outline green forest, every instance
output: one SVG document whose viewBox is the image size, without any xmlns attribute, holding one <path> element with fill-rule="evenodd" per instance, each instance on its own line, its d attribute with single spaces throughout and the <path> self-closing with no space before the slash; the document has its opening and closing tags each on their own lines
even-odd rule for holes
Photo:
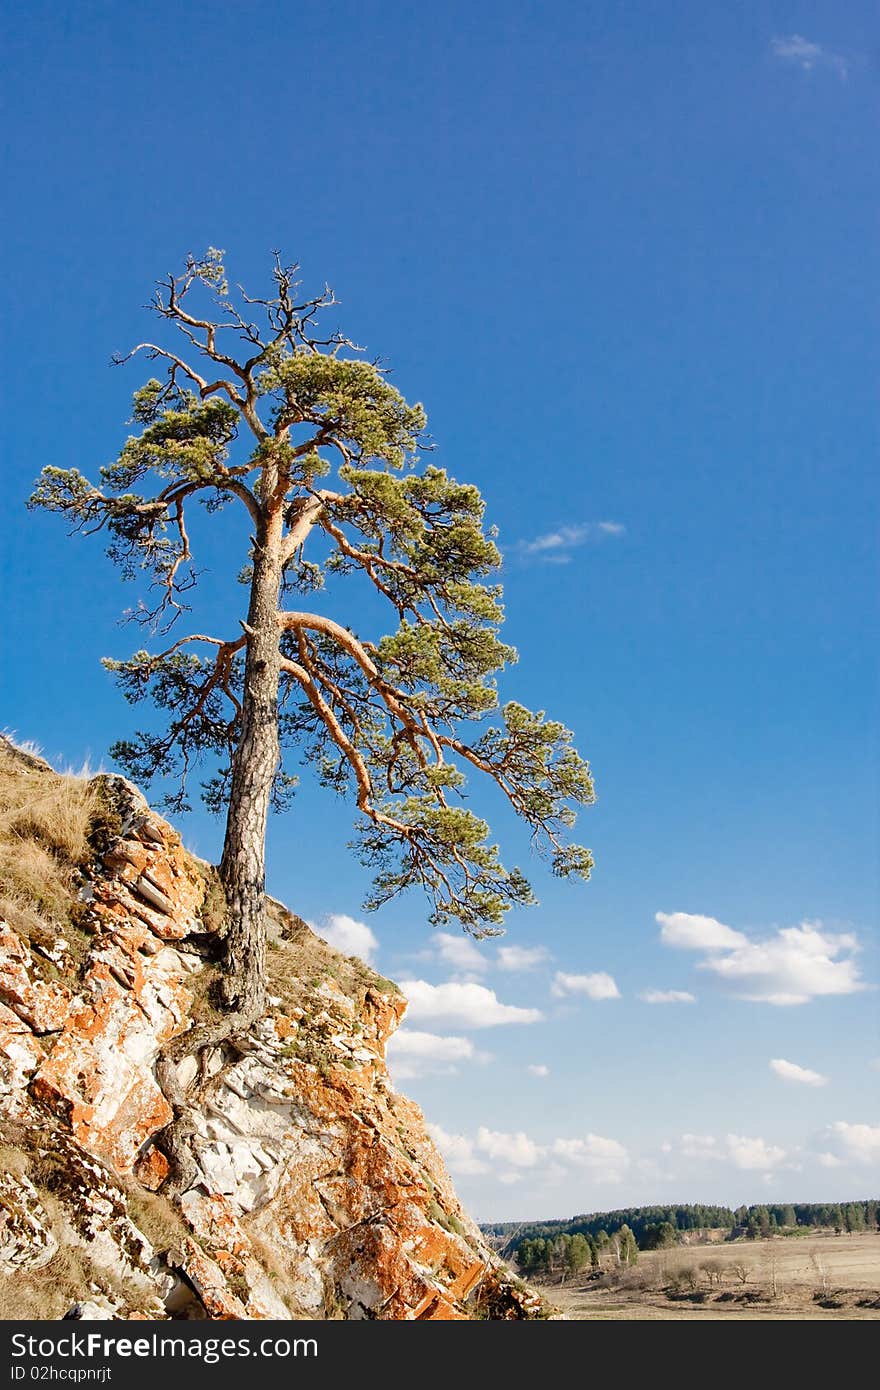
<svg viewBox="0 0 880 1390">
<path fill-rule="evenodd" d="M 504 1249 L 508 1257 L 515 1256 L 523 1272 L 578 1272 L 590 1265 L 597 1267 L 609 1260 L 620 1265 L 631 1265 L 637 1262 L 638 1252 L 678 1245 L 683 1233 L 719 1228 L 729 1230 L 731 1238 L 765 1239 L 772 1236 L 794 1234 L 801 1228 L 828 1228 L 839 1234 L 853 1234 L 878 1228 L 878 1199 L 870 1199 L 843 1204 L 830 1203 L 739 1206 L 735 1208 L 702 1204 L 642 1207 L 579 1215 L 572 1218 L 538 1223 L 506 1223 L 484 1224 L 482 1230 Z"/>
</svg>

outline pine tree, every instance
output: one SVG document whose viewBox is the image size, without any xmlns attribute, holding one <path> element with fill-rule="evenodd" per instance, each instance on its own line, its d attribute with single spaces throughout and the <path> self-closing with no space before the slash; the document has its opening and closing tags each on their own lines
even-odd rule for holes
<svg viewBox="0 0 880 1390">
<path fill-rule="evenodd" d="M 865 1229 L 865 1217 L 864 1206 L 860 1203 L 851 1203 L 847 1205 L 844 1214 L 844 1218 L 847 1232 L 852 1233 L 857 1233 Z"/>
<path fill-rule="evenodd" d="M 196 585 L 194 506 L 209 520 L 226 507 L 238 507 L 244 523 L 241 576 L 248 600 L 243 613 L 230 612 L 226 633 L 188 632 L 159 650 L 106 661 L 130 702 L 151 697 L 166 722 L 116 743 L 114 756 L 139 781 L 178 775 L 170 806 L 187 808 L 189 773 L 208 760 L 207 802 L 227 814 L 221 873 L 228 908 L 222 1005 L 243 1025 L 264 1007 L 264 901 L 266 824 L 271 805 L 283 804 L 293 782 L 283 758 L 295 746 L 328 789 L 350 794 L 357 806 L 361 854 L 376 876 L 369 908 L 414 885 L 429 893 L 432 923 L 455 921 L 476 936 L 496 933 L 509 908 L 535 901 L 522 871 L 504 868 L 485 822 L 460 799 L 466 774 L 481 773 L 499 787 L 561 876 L 589 877 L 591 854 L 564 841 L 578 806 L 593 802 L 592 778 L 563 725 L 512 701 L 497 710 L 496 675 L 517 656 L 500 638 L 499 551 L 483 523 L 484 504 L 476 486 L 457 482 L 435 465 L 416 467 L 426 417 L 338 332 L 321 333 L 318 317 L 336 302 L 330 292 L 303 297 L 293 267 L 276 258 L 269 298 L 230 295 L 221 253 L 212 250 L 159 283 L 152 307 L 174 341 L 142 342 L 132 352 L 164 365 L 165 379 L 152 378 L 134 394 L 134 432 L 96 486 L 74 469 L 46 466 L 30 502 L 66 516 L 77 531 L 103 533 L 126 578 L 143 571 L 153 582 L 153 598 L 135 609 L 135 618 L 154 632 L 165 632 L 181 617 Z M 358 586 L 384 605 L 395 624 L 389 632 L 354 632 L 365 608 Z M 331 577 L 333 588 L 310 609 L 287 605 L 290 596 L 318 593 Z"/>
<path fill-rule="evenodd" d="M 591 1253 L 589 1244 L 583 1234 L 576 1232 L 570 1239 L 566 1252 L 566 1269 L 573 1274 L 579 1273 L 591 1263 Z"/>
</svg>

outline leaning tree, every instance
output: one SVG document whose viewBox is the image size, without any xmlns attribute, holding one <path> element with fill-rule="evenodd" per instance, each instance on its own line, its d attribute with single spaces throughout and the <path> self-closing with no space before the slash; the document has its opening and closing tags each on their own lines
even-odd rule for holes
<svg viewBox="0 0 880 1390">
<path fill-rule="evenodd" d="M 504 868 L 485 823 L 463 801 L 464 774 L 474 768 L 497 784 L 560 875 L 590 876 L 590 853 L 563 841 L 578 805 L 593 801 L 591 775 L 564 726 L 513 702 L 497 710 L 496 673 L 517 656 L 500 638 L 500 587 L 485 581 L 501 564 L 478 490 L 418 461 L 426 419 L 421 405 L 408 405 L 381 367 L 337 331 L 321 336 L 320 313 L 336 302 L 328 288 L 312 299 L 301 295 L 296 268 L 274 258 L 272 294 L 260 299 L 229 291 L 220 251 L 211 250 L 159 283 L 151 307 L 167 329 L 116 361 L 142 356 L 163 366 L 163 379 L 151 379 L 134 394 L 134 433 L 95 486 L 76 469 L 44 468 L 30 503 L 68 516 L 74 530 L 107 535 L 108 552 L 128 579 L 144 570 L 152 583 L 131 616 L 155 633 L 167 633 L 186 610 L 198 576 L 191 547 L 192 506 L 201 502 L 207 518 L 238 504 L 251 536 L 239 577 L 248 597 L 245 619 L 231 611 L 226 635 L 197 632 L 166 640 L 165 650 L 107 662 L 131 702 L 149 697 L 165 714 L 159 731 L 147 730 L 114 745 L 114 756 L 138 780 L 175 776 L 171 807 L 186 809 L 188 773 L 201 763 L 210 770 L 202 789 L 210 806 L 227 811 L 220 875 L 227 900 L 222 1003 L 242 1029 L 263 1007 L 265 839 L 268 813 L 292 788 L 282 755 L 297 746 L 323 784 L 356 800 L 362 856 L 376 872 L 371 908 L 413 884 L 428 890 L 435 924 L 455 919 L 476 936 L 494 933 L 510 906 L 535 901 L 522 871 Z M 355 631 L 354 613 L 376 610 L 356 600 L 356 581 L 387 604 L 392 632 Z M 329 576 L 345 577 L 305 609 L 294 596 L 320 594 Z"/>
</svg>

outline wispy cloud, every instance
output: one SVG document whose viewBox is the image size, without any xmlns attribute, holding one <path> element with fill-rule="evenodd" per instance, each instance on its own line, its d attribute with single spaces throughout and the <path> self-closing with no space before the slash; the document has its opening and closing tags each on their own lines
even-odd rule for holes
<svg viewBox="0 0 880 1390">
<path fill-rule="evenodd" d="M 508 972 L 529 971 L 541 965 L 549 959 L 550 953 L 545 946 L 527 947 L 514 945 L 500 947 L 498 953 L 498 960 L 501 969 Z"/>
<path fill-rule="evenodd" d="M 536 1137 L 523 1130 L 495 1130 L 483 1125 L 468 1133 L 450 1133 L 433 1124 L 428 1128 L 453 1173 L 462 1176 L 491 1176 L 491 1182 L 511 1181 L 514 1173 L 550 1188 L 574 1180 L 599 1185 L 618 1184 L 632 1171 L 650 1175 L 652 1182 L 673 1180 L 670 1161 L 687 1160 L 708 1176 L 714 1168 L 722 1171 L 726 1167 L 767 1180 L 783 1173 L 802 1172 L 807 1162 L 820 1170 L 867 1167 L 880 1161 L 880 1125 L 837 1121 L 812 1136 L 806 1145 L 784 1144 L 759 1134 L 732 1132 L 720 1135 L 687 1133 L 660 1145 L 660 1163 L 655 1154 L 633 1153 L 619 1140 L 590 1132 Z"/>
<path fill-rule="evenodd" d="M 843 1166 L 843 1161 L 831 1152 L 820 1152 L 817 1157 L 817 1161 L 820 1166 L 827 1169 L 837 1168 Z"/>
<path fill-rule="evenodd" d="M 569 563 L 572 551 L 590 542 L 605 538 L 622 537 L 627 532 L 624 524 L 611 520 L 563 525 L 552 531 L 518 543 L 517 549 L 521 557 L 551 563 Z"/>
<path fill-rule="evenodd" d="M 763 1137 L 728 1134 L 722 1144 L 712 1135 L 688 1134 L 680 1136 L 680 1153 L 687 1158 L 724 1162 L 728 1162 L 743 1170 L 767 1171 L 779 1165 L 786 1157 L 786 1151 L 781 1147 L 767 1142 Z"/>
<path fill-rule="evenodd" d="M 680 1152 L 685 1157 L 701 1159 L 720 1160 L 724 1157 L 714 1136 L 686 1133 L 681 1135 L 680 1146 Z"/>
<path fill-rule="evenodd" d="M 637 996 L 644 1002 L 654 1005 L 683 1003 L 688 1004 L 696 1002 L 694 995 L 688 991 L 676 990 L 645 989 Z"/>
<path fill-rule="evenodd" d="M 475 1153 L 473 1140 L 464 1135 L 451 1133 L 437 1124 L 428 1123 L 427 1128 L 431 1137 L 443 1156 L 450 1170 L 460 1176 L 477 1176 L 488 1172 L 488 1165 Z"/>
<path fill-rule="evenodd" d="M 657 912 L 656 919 L 661 927 L 661 940 L 664 945 L 704 953 L 697 968 L 713 973 L 734 989 L 739 998 L 781 1006 L 802 1005 L 817 997 L 853 994 L 869 987 L 862 979 L 856 957 L 860 944 L 852 933 L 831 933 L 819 922 L 803 922 L 800 926 L 780 929 L 767 938 L 754 939 L 710 917 L 697 914 Z"/>
<path fill-rule="evenodd" d="M 630 1156 L 625 1146 L 615 1139 L 590 1133 L 576 1137 L 560 1137 L 540 1144 L 523 1131 L 510 1132 L 496 1131 L 480 1125 L 475 1136 L 449 1133 L 437 1125 L 428 1125 L 429 1131 L 451 1170 L 458 1175 L 479 1175 L 490 1171 L 489 1160 L 494 1175 L 498 1165 L 509 1165 L 510 1171 L 500 1179 L 511 1183 L 515 1172 L 540 1170 L 544 1176 L 558 1179 L 572 1172 L 584 1173 L 597 1183 L 618 1183 L 630 1163 Z"/>
<path fill-rule="evenodd" d="M 550 1073 L 549 1067 L 544 1064 L 530 1064 L 527 1068 L 528 1073 L 536 1078 L 543 1079 L 548 1077 Z"/>
<path fill-rule="evenodd" d="M 595 1001 L 620 998 L 620 992 L 614 978 L 606 972 L 597 972 L 589 974 L 575 974 L 557 971 L 551 986 L 551 994 L 557 998 L 564 998 L 573 995 L 583 995 Z"/>
<path fill-rule="evenodd" d="M 491 1060 L 490 1054 L 478 1051 L 470 1039 L 458 1036 L 443 1036 L 404 1027 L 390 1038 L 387 1049 L 388 1060 L 396 1080 L 407 1080 L 429 1074 L 450 1074 L 456 1072 L 459 1063 L 485 1062 Z"/>
<path fill-rule="evenodd" d="M 816 1087 L 825 1085 L 829 1082 L 827 1077 L 813 1070 L 780 1058 L 770 1060 L 769 1067 L 782 1080 Z"/>
<path fill-rule="evenodd" d="M 438 932 L 434 939 L 435 950 L 441 961 L 460 977 L 473 978 L 485 972 L 490 967 L 487 957 L 472 940 L 465 936 L 448 933 Z"/>
<path fill-rule="evenodd" d="M 806 72 L 810 72 L 818 68 L 824 68 L 835 72 L 842 81 L 848 77 L 849 65 L 844 56 L 828 48 L 797 33 L 772 38 L 770 45 L 773 56 L 781 61 L 796 65 Z"/>
</svg>

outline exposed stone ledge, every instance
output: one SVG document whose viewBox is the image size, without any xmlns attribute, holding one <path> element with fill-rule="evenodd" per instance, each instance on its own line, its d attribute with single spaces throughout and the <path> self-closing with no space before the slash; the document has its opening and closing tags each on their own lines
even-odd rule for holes
<svg viewBox="0 0 880 1390">
<path fill-rule="evenodd" d="M 90 946 L 76 969 L 64 941 L 42 951 L 56 979 L 8 924 L 0 922 L 0 1115 L 31 1172 L 5 1174 L 0 1187 L 0 1268 L 10 1273 L 50 1268 L 61 1241 L 80 1245 L 107 1275 L 82 1290 L 81 1316 L 251 1318 L 325 1317 L 442 1320 L 479 1316 L 540 1317 L 541 1301 L 519 1293 L 462 1209 L 417 1107 L 396 1092 L 384 1064 L 385 1043 L 402 1018 L 406 1003 L 393 985 L 334 952 L 286 910 L 273 903 L 273 1004 L 235 1053 L 220 1047 L 197 1067 L 189 1057 L 179 1065 L 178 1083 L 193 1090 L 197 1181 L 166 1214 L 175 1240 L 148 1240 L 141 1210 L 168 1175 L 168 1163 L 154 1141 L 173 1113 L 155 1077 L 160 1049 L 193 1026 L 206 1004 L 211 923 L 202 919 L 207 874 L 184 850 L 180 838 L 123 778 L 103 778 L 102 787 L 120 827 L 90 870 L 81 895 Z M 54 1215 L 42 1205 L 39 1175 L 51 1167 Z M 38 759 L 25 775 L 43 775 Z"/>
</svg>

